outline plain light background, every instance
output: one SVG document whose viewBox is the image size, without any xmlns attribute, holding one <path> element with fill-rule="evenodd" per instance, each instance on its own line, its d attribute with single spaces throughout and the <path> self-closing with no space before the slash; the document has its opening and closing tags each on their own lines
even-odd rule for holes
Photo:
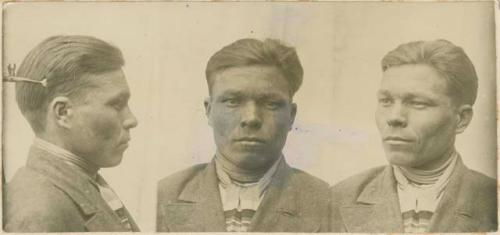
<svg viewBox="0 0 500 235">
<path fill-rule="evenodd" d="M 140 122 L 138 127 L 132 130 L 132 141 L 120 166 L 100 171 L 118 194 L 144 231 L 154 231 L 155 223 L 156 183 L 159 179 L 197 163 L 210 161 L 215 149 L 210 128 L 204 113 L 203 100 L 208 94 L 204 70 L 210 56 L 225 45 L 242 38 L 276 38 L 296 47 L 305 72 L 303 85 L 294 98 L 299 107 L 294 130 L 290 133 L 284 151 L 287 161 L 293 166 L 304 170 L 333 184 L 349 176 L 375 166 L 386 164 L 374 119 L 376 103 L 375 95 L 381 77 L 380 60 L 386 53 L 402 43 L 418 40 L 446 39 L 464 48 L 474 64 L 479 77 L 479 95 L 474 107 L 475 115 L 469 128 L 457 138 L 456 145 L 466 165 L 492 177 L 496 177 L 496 128 L 494 2 L 472 3 L 255 3 L 199 3 L 12 3 L 4 6 L 4 63 L 20 63 L 29 50 L 49 36 L 78 34 L 94 36 L 112 43 L 121 49 L 127 62 L 124 68 L 132 94 L 130 106 Z M 14 84 L 4 84 L 4 126 L 3 151 L 5 172 L 8 182 L 17 169 L 25 163 L 28 149 L 33 140 L 32 130 L 18 110 L 14 97 Z"/>
</svg>

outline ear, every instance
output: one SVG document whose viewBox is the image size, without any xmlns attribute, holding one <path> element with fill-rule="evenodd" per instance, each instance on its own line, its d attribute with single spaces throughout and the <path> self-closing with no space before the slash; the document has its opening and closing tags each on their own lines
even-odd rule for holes
<svg viewBox="0 0 500 235">
<path fill-rule="evenodd" d="M 457 123 L 456 134 L 459 134 L 463 132 L 467 127 L 471 121 L 473 116 L 473 111 L 472 106 L 467 104 L 462 104 L 457 110 Z"/>
<path fill-rule="evenodd" d="M 297 111 L 297 107 L 296 103 L 291 103 L 291 110 L 290 117 L 289 130 L 292 130 L 293 126 Z"/>
<path fill-rule="evenodd" d="M 211 107 L 211 99 L 212 98 L 208 97 L 207 98 L 206 97 L 204 101 L 205 113 L 206 117 L 207 115 L 208 120 L 208 124 L 211 126 L 212 126 L 211 117 L 210 119 Z"/>
<path fill-rule="evenodd" d="M 72 106 L 71 101 L 66 97 L 60 96 L 55 98 L 54 98 L 49 105 L 48 115 L 53 118 L 54 122 L 59 126 L 70 129 L 71 125 L 70 121 L 72 116 Z"/>
</svg>

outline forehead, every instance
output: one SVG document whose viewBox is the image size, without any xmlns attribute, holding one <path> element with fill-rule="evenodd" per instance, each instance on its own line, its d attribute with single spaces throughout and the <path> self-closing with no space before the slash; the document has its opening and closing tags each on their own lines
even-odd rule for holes
<svg viewBox="0 0 500 235">
<path fill-rule="evenodd" d="M 107 72 L 99 74 L 95 74 L 86 75 L 86 78 L 89 84 L 89 89 L 87 89 L 87 97 L 92 98 L 111 98 L 122 95 L 129 96 L 130 94 L 129 88 L 124 74 L 122 70 L 114 70 L 116 71 Z"/>
<path fill-rule="evenodd" d="M 426 65 L 415 64 L 413 65 L 403 65 L 389 68 L 384 73 L 379 91 L 403 95 L 404 94 L 419 94 L 431 96 L 448 96 L 447 80 L 430 66 Z"/>
<path fill-rule="evenodd" d="M 289 86 L 287 81 L 281 72 L 275 66 L 245 66 L 243 67 L 235 67 L 224 70 L 215 74 L 213 80 L 212 91 L 213 95 L 220 95 L 229 91 L 236 91 L 240 93 L 276 93 L 289 96 Z"/>
</svg>

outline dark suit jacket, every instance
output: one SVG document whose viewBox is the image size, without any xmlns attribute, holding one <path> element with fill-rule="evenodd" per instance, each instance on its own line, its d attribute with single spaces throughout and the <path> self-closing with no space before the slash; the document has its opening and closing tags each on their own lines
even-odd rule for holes
<svg viewBox="0 0 500 235">
<path fill-rule="evenodd" d="M 250 225 L 249 231 L 260 232 L 313 232 L 326 231 L 328 224 L 328 184 L 321 180 L 299 170 L 291 168 L 284 160 L 279 166 L 269 185 L 262 201 Z M 226 231 L 225 222 L 214 161 L 212 163 L 196 165 L 188 169 L 167 177 L 161 180 L 158 187 L 157 231 L 163 232 L 167 231 L 174 232 L 221 232 Z"/>
<path fill-rule="evenodd" d="M 121 224 L 118 216 L 113 212 L 102 198 L 98 190 L 84 173 L 65 163 L 61 159 L 35 147 L 31 147 L 27 165 L 18 171 L 11 182 L 5 187 L 4 202 L 4 230 L 10 232 L 79 232 L 90 231 L 94 232 L 109 231 L 127 231 Z M 134 231 L 140 231 L 130 215 L 126 211 Z"/>
<path fill-rule="evenodd" d="M 331 215 L 330 224 L 332 232 L 363 232 L 367 233 L 384 232 L 404 232 L 403 222 L 400 210 L 395 180 L 391 166 L 385 166 L 371 169 L 365 172 L 347 179 L 331 188 Z M 429 232 L 485 232 L 497 230 L 497 215 L 496 180 L 469 169 L 459 159 L 443 195 L 431 220 Z"/>
</svg>

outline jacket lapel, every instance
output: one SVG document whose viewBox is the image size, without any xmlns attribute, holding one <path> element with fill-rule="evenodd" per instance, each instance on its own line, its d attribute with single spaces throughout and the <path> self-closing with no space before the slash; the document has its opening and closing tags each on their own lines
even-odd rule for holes
<svg viewBox="0 0 500 235">
<path fill-rule="evenodd" d="M 473 212 L 474 192 L 469 189 L 474 187 L 467 185 L 468 181 L 465 180 L 465 176 L 468 170 L 465 166 L 460 158 L 459 158 L 455 169 L 446 188 L 441 200 L 432 219 L 429 231 L 432 232 L 472 232 L 477 231 L 478 222 L 473 218 Z"/>
<path fill-rule="evenodd" d="M 355 204 L 342 206 L 340 209 L 341 214 L 346 227 L 349 232 L 403 232 L 403 223 L 399 205 L 399 201 L 396 189 L 396 184 L 391 166 L 388 166 L 363 188 Z"/>
<path fill-rule="evenodd" d="M 86 222 L 85 225 L 88 231 L 94 232 L 115 231 L 125 232 L 129 230 L 123 228 L 121 224 L 117 222 L 115 218 L 113 218 L 113 215 L 108 213 L 104 211 L 97 211 L 96 213 L 92 214 Z"/>
<path fill-rule="evenodd" d="M 188 183 L 180 194 L 177 201 L 164 205 L 163 208 L 165 210 L 166 222 L 171 231 L 188 232 L 209 232 L 226 231 L 225 222 L 218 185 L 218 181 L 215 170 L 215 163 L 213 161 L 207 165 L 205 169 Z"/>
<path fill-rule="evenodd" d="M 32 168 L 40 172 L 48 177 L 54 185 L 67 194 L 81 210 L 82 216 L 86 222 L 84 225 L 88 231 L 127 231 L 127 229 L 121 225 L 120 221 L 117 215 L 113 212 L 102 198 L 96 187 L 91 183 L 89 178 L 84 173 L 65 163 L 56 156 L 53 156 L 49 153 L 32 146 L 29 156 L 27 166 Z"/>
<path fill-rule="evenodd" d="M 283 159 L 279 164 L 278 168 L 270 183 L 262 201 L 249 227 L 249 231 L 254 232 L 287 232 L 291 231 L 296 232 L 315 232 L 319 230 L 320 226 L 319 222 L 308 218 L 301 217 L 300 208 L 297 204 L 301 200 L 297 197 L 300 193 L 301 187 L 293 179 L 293 170 Z"/>
<path fill-rule="evenodd" d="M 130 214 L 128 210 L 127 210 L 124 205 L 124 207 L 125 213 L 131 226 L 131 230 L 134 232 L 140 232 L 140 229 L 133 218 Z"/>
</svg>

